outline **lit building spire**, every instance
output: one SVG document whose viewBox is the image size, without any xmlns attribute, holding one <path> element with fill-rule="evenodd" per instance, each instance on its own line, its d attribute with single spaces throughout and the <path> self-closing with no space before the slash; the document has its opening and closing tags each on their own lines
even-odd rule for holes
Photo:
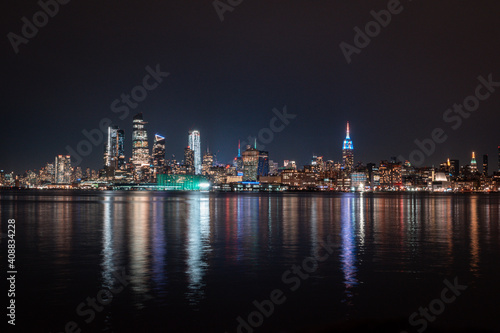
<svg viewBox="0 0 500 333">
<path fill-rule="evenodd" d="M 471 169 L 472 173 L 477 172 L 477 163 L 475 155 L 475 152 L 472 152 Z"/>
<path fill-rule="evenodd" d="M 238 157 L 241 157 L 241 151 L 240 144 L 240 140 L 238 140 Z"/>
<path fill-rule="evenodd" d="M 254 143 L 254 148 L 257 149 L 257 146 L 256 137 Z"/>
<path fill-rule="evenodd" d="M 350 131 L 349 122 L 347 122 L 346 133 L 346 137 L 343 143 L 342 155 L 343 157 L 343 165 L 344 171 L 348 173 L 349 175 L 352 171 L 354 166 L 353 147 L 353 143 L 350 137 Z"/>
</svg>

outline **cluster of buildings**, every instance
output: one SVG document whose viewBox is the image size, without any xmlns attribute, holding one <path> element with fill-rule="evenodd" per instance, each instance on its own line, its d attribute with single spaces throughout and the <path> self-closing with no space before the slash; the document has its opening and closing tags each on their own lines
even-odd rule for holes
<svg viewBox="0 0 500 333">
<path fill-rule="evenodd" d="M 498 170 L 490 174 L 488 155 L 483 155 L 481 172 L 474 151 L 470 163 L 463 165 L 458 160 L 448 159 L 436 167 L 414 167 L 407 161 L 397 161 L 395 157 L 375 163 L 362 164 L 354 162 L 354 145 L 350 136 L 349 123 L 347 123 L 346 136 L 342 146 L 342 161 L 324 160 L 322 156 L 313 156 L 310 164 L 306 165 L 299 169 L 294 161 L 285 160 L 282 166 L 269 159 L 269 151 L 257 150 L 257 144 L 247 146 L 242 150 L 238 142 L 237 155 L 230 164 L 218 163 L 216 155 L 207 150 L 202 153 L 200 132 L 196 130 L 189 131 L 187 145 L 184 150 L 183 160 L 178 161 L 173 154 L 171 159 L 166 159 L 165 137 L 159 134 L 154 135 L 152 149 L 150 149 L 147 128 L 141 112 L 133 117 L 132 144 L 132 155 L 127 161 L 124 148 L 125 131 L 117 126 L 109 126 L 103 156 L 103 167 L 99 170 L 84 169 L 71 166 L 71 155 L 57 155 L 53 163 L 48 163 L 39 170 L 27 171 L 22 175 L 15 175 L 0 170 L 0 187 L 84 189 L 165 190 L 263 191 L 303 190 L 318 191 L 444 191 L 465 192 L 478 191 L 487 192 L 500 190 L 500 145 L 498 149 Z"/>
</svg>

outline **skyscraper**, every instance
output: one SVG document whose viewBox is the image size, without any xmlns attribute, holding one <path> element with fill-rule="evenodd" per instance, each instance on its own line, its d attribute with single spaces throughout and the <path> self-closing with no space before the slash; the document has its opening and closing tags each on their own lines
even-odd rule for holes
<svg viewBox="0 0 500 333">
<path fill-rule="evenodd" d="M 54 166 L 55 170 L 55 183 L 70 183 L 71 181 L 72 168 L 71 167 L 71 157 L 68 155 L 59 155 L 55 157 L 55 162 Z"/>
<path fill-rule="evenodd" d="M 350 133 L 349 122 L 347 122 L 346 137 L 343 143 L 343 148 L 342 152 L 343 156 L 343 163 L 344 169 L 347 173 L 351 173 L 353 169 L 354 164 L 353 151 L 353 145 L 352 141 L 350 137 Z"/>
<path fill-rule="evenodd" d="M 160 174 L 165 172 L 165 166 L 166 168 L 165 159 L 165 139 L 166 138 L 161 135 L 157 134 L 155 134 L 155 136 L 153 148 L 153 153 L 152 155 L 153 159 L 154 175 Z"/>
<path fill-rule="evenodd" d="M 259 157 L 260 153 L 256 148 L 252 148 L 248 145 L 246 150 L 242 153 L 243 167 L 243 181 L 257 181 L 257 173 L 259 161 Z"/>
<path fill-rule="evenodd" d="M 138 113 L 138 114 L 134 116 L 133 121 L 132 144 L 132 158 L 133 164 L 139 167 L 149 165 L 149 156 L 148 137 L 147 132 L 144 125 L 148 122 L 143 121 L 143 117 L 142 113 Z"/>
<path fill-rule="evenodd" d="M 269 174 L 269 155 L 268 151 L 259 151 L 258 160 L 257 176 L 268 176 Z"/>
<path fill-rule="evenodd" d="M 120 130 L 118 126 L 108 126 L 108 135 L 105 152 L 105 167 L 117 169 L 125 164 L 124 147 L 124 130 Z"/>
<path fill-rule="evenodd" d="M 489 173 L 489 169 L 488 154 L 484 154 L 483 157 L 483 174 L 486 178 L 487 177 Z"/>
<path fill-rule="evenodd" d="M 135 168 L 136 180 L 143 181 L 149 172 L 150 159 L 148 143 L 148 137 L 147 132 L 144 125 L 148 123 L 143 120 L 143 113 L 137 113 L 133 118 L 132 145 L 132 162 Z"/>
<path fill-rule="evenodd" d="M 476 173 L 478 171 L 476 158 L 475 156 L 475 152 L 472 152 L 472 156 L 470 169 L 471 173 Z"/>
<path fill-rule="evenodd" d="M 195 172 L 194 159 L 194 152 L 189 146 L 185 148 L 184 153 L 184 164 L 186 168 L 186 173 L 188 174 L 192 174 Z"/>
<path fill-rule="evenodd" d="M 242 158 L 241 153 L 240 141 L 238 141 L 238 154 L 236 158 L 235 157 L 235 162 L 234 166 L 236 167 L 236 171 L 238 172 L 242 172 L 243 170 L 243 162 Z"/>
<path fill-rule="evenodd" d="M 202 164 L 201 155 L 200 133 L 200 132 L 196 130 L 194 130 L 189 132 L 188 143 L 189 147 L 193 150 L 194 154 L 194 162 L 195 174 L 201 174 L 201 162 Z"/>
<path fill-rule="evenodd" d="M 460 164 L 459 160 L 450 160 L 450 173 L 455 177 L 459 177 L 460 173 Z"/>
<path fill-rule="evenodd" d="M 214 162 L 214 155 L 210 152 L 209 152 L 207 148 L 207 152 L 203 155 L 202 171 L 202 175 L 208 175 L 211 167 L 213 166 Z"/>
</svg>

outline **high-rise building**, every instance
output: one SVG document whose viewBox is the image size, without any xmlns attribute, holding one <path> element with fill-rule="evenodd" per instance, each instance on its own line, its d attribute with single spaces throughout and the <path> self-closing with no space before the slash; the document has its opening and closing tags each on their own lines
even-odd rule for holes
<svg viewBox="0 0 500 333">
<path fill-rule="evenodd" d="M 66 184 L 71 182 L 72 169 L 71 166 L 71 157 L 68 155 L 59 155 L 55 157 L 55 162 L 54 166 L 55 172 L 55 183 L 61 184 L 62 183 L 66 183 Z"/>
<path fill-rule="evenodd" d="M 257 176 L 268 176 L 269 174 L 269 155 L 268 151 L 259 151 L 258 160 Z"/>
<path fill-rule="evenodd" d="M 475 156 L 475 152 L 472 152 L 472 156 L 470 168 L 471 173 L 476 173 L 478 171 L 476 158 Z"/>
<path fill-rule="evenodd" d="M 498 171 L 500 174 L 500 144 L 498 147 Z"/>
<path fill-rule="evenodd" d="M 124 147 L 124 131 L 117 126 L 108 126 L 108 134 L 105 152 L 105 166 L 109 168 L 119 169 L 121 167 L 125 164 Z"/>
<path fill-rule="evenodd" d="M 483 157 L 483 174 L 486 178 L 487 177 L 489 173 L 489 169 L 488 154 L 484 154 Z"/>
<path fill-rule="evenodd" d="M 241 173 L 243 170 L 243 162 L 242 158 L 241 153 L 240 141 L 238 141 L 238 154 L 236 158 L 235 157 L 235 161 L 234 165 L 236 169 L 237 173 Z"/>
<path fill-rule="evenodd" d="M 455 177 L 459 177 L 460 175 L 460 164 L 459 160 L 450 160 L 450 174 L 451 174 Z"/>
<path fill-rule="evenodd" d="M 349 122 L 347 122 L 346 137 L 343 143 L 343 148 L 342 152 L 343 158 L 343 165 L 344 169 L 347 173 L 351 173 L 353 169 L 354 164 L 353 149 L 353 143 L 350 137 L 350 133 Z"/>
<path fill-rule="evenodd" d="M 194 162 L 195 174 L 201 174 L 201 162 L 202 164 L 201 155 L 201 154 L 200 131 L 194 130 L 189 132 L 188 144 L 191 149 L 193 150 L 194 154 Z"/>
<path fill-rule="evenodd" d="M 211 167 L 214 165 L 214 155 L 210 152 L 209 152 L 207 148 L 207 152 L 203 154 L 202 171 L 202 175 L 208 175 Z"/>
<path fill-rule="evenodd" d="M 320 173 L 324 171 L 324 164 L 323 157 L 321 156 L 313 156 L 311 163 L 313 171 L 313 172 Z"/>
<path fill-rule="evenodd" d="M 195 170 L 194 161 L 194 152 L 189 146 L 185 148 L 184 153 L 184 164 L 186 168 L 186 173 L 189 174 L 194 174 Z"/>
<path fill-rule="evenodd" d="M 269 160 L 269 175 L 277 175 L 278 173 L 278 163 L 273 161 L 274 160 Z"/>
<path fill-rule="evenodd" d="M 243 181 L 257 181 L 257 172 L 259 163 L 259 159 L 260 151 L 255 148 L 253 148 L 248 145 L 246 150 L 242 153 L 243 167 Z"/>
<path fill-rule="evenodd" d="M 137 169 L 144 166 L 148 166 L 150 158 L 149 153 L 148 138 L 147 131 L 145 128 L 145 124 L 148 124 L 143 119 L 142 113 L 137 113 L 133 118 L 132 146 L 132 162 Z"/>
<path fill-rule="evenodd" d="M 165 169 L 166 165 L 165 160 L 165 139 L 166 138 L 161 135 L 157 134 L 155 136 L 153 147 L 153 155 L 152 153 L 153 161 L 154 173 L 155 177 L 159 174 L 165 173 Z"/>
</svg>

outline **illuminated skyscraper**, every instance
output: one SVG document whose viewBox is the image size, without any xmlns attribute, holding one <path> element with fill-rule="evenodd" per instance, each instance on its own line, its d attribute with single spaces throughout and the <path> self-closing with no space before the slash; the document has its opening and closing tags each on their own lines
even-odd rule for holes
<svg viewBox="0 0 500 333">
<path fill-rule="evenodd" d="M 243 162 L 242 158 L 241 153 L 240 141 L 238 141 L 238 154 L 236 158 L 235 157 L 235 162 L 234 166 L 236 167 L 236 171 L 238 172 L 242 172 L 243 168 Z"/>
<path fill-rule="evenodd" d="M 194 152 L 189 146 L 185 148 L 184 153 L 184 164 L 186 168 L 186 173 L 188 174 L 192 174 L 195 172 L 194 161 Z"/>
<path fill-rule="evenodd" d="M 252 148 L 248 145 L 246 150 L 242 153 L 243 167 L 243 181 L 257 181 L 257 173 L 259 162 L 259 158 L 260 152 L 256 148 Z"/>
<path fill-rule="evenodd" d="M 347 122 L 346 137 L 343 143 L 343 148 L 342 152 L 343 156 L 343 163 L 344 169 L 347 173 L 351 173 L 353 169 L 354 164 L 353 149 L 353 144 L 350 135 L 349 122 Z"/>
<path fill-rule="evenodd" d="M 55 162 L 54 166 L 55 170 L 55 183 L 70 183 L 71 181 L 72 168 L 71 167 L 71 157 L 68 155 L 59 155 L 55 157 Z"/>
<path fill-rule="evenodd" d="M 478 171 L 476 158 L 475 157 L 475 152 L 473 152 L 472 155 L 470 170 L 472 173 L 476 173 Z"/>
<path fill-rule="evenodd" d="M 156 134 L 155 137 L 153 148 L 153 155 L 152 153 L 153 160 L 154 174 L 156 178 L 156 174 L 157 175 L 165 172 L 165 166 L 166 168 L 165 159 L 165 139 L 162 135 Z"/>
<path fill-rule="evenodd" d="M 105 167 L 117 169 L 125 164 L 124 147 L 124 130 L 120 130 L 118 126 L 108 126 L 108 135 L 105 152 Z"/>
<path fill-rule="evenodd" d="M 488 176 L 489 172 L 489 167 L 488 154 L 484 154 L 486 155 L 483 155 L 483 174 L 486 178 Z"/>
<path fill-rule="evenodd" d="M 142 113 L 138 113 L 140 114 L 135 115 L 133 119 L 132 145 L 132 162 L 136 167 L 140 167 L 149 165 L 149 154 L 148 139 L 147 130 L 145 129 L 145 125 L 148 122 L 143 121 L 143 117 Z"/>
<path fill-rule="evenodd" d="M 200 133 L 200 132 L 196 130 L 194 130 L 189 132 L 188 144 L 191 149 L 193 150 L 194 154 L 194 162 L 195 174 L 201 174 L 201 162 L 202 164 L 201 155 Z"/>
<path fill-rule="evenodd" d="M 207 148 L 207 152 L 203 155 L 202 171 L 202 175 L 209 175 L 210 168 L 213 166 L 214 162 L 214 155 L 210 152 L 209 152 Z"/>
<path fill-rule="evenodd" d="M 135 170 L 135 179 L 138 181 L 146 181 L 150 171 L 150 159 L 148 143 L 148 137 L 147 132 L 144 125 L 148 123 L 143 120 L 143 114 L 138 112 L 133 118 L 132 146 L 132 162 L 134 166 Z"/>
<path fill-rule="evenodd" d="M 258 160 L 258 164 L 257 175 L 260 176 L 268 176 L 269 174 L 269 155 L 268 151 L 259 151 Z"/>
</svg>

